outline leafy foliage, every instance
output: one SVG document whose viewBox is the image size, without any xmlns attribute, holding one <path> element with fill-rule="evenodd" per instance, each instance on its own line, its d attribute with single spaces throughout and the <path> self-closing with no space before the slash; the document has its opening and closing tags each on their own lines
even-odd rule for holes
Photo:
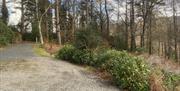
<svg viewBox="0 0 180 91">
<path fill-rule="evenodd" d="M 90 26 L 85 28 L 80 28 L 76 34 L 75 36 L 75 40 L 74 44 L 76 48 L 81 49 L 93 49 L 100 45 L 101 43 L 101 39 L 102 41 L 100 34 L 97 30 L 92 27 L 94 26 Z"/>
<path fill-rule="evenodd" d="M 180 86 L 180 75 L 172 74 L 174 73 L 169 73 L 164 71 L 163 73 L 164 75 L 164 83 L 168 90 L 169 91 L 174 91 L 174 90 L 176 86 Z"/>
<path fill-rule="evenodd" d="M 93 57 L 91 56 L 91 52 L 87 50 L 80 50 L 71 45 L 65 45 L 58 53 L 56 56 L 56 58 L 57 58 L 69 61 L 73 63 L 80 64 L 91 64 L 90 59 L 91 61 Z"/>
<path fill-rule="evenodd" d="M 0 39 L 0 46 L 4 46 L 8 44 L 9 43 L 13 42 L 14 34 L 14 32 L 6 25 L 1 21 L 0 22 L 0 36 L 1 34 Z"/>
<path fill-rule="evenodd" d="M 76 50 L 74 46 L 70 45 L 66 45 L 61 49 L 60 50 L 56 56 L 56 58 L 66 60 L 73 60 L 74 51 Z"/>
<path fill-rule="evenodd" d="M 4 46 L 8 44 L 7 38 L 4 36 L 0 36 L 0 46 Z"/>
<path fill-rule="evenodd" d="M 111 73 L 114 79 L 117 84 L 118 85 L 123 88 L 126 88 L 132 91 L 147 91 L 149 90 L 148 77 L 149 71 L 150 71 L 148 67 L 144 61 L 142 59 L 130 56 L 130 55 L 127 54 L 129 53 L 113 50 L 108 50 L 108 51 L 102 54 L 101 55 L 99 59 L 102 63 L 102 60 L 105 64 L 104 63 L 104 68 L 109 72 Z"/>
<path fill-rule="evenodd" d="M 76 49 L 76 51 L 75 51 L 73 56 L 74 62 L 74 63 L 83 64 L 92 64 L 89 62 L 93 59 L 92 58 L 90 51 L 86 50 L 80 50 Z"/>
</svg>

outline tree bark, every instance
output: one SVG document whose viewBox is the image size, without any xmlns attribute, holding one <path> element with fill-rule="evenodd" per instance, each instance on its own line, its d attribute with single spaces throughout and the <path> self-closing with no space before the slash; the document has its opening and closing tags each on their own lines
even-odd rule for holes
<svg viewBox="0 0 180 91">
<path fill-rule="evenodd" d="M 152 14 L 149 15 L 150 19 L 149 32 L 149 44 L 148 42 L 149 46 L 149 54 L 152 54 Z"/>
<path fill-rule="evenodd" d="M 60 8 L 59 10 L 60 4 L 60 0 L 56 0 L 56 15 L 57 27 L 57 31 L 56 29 L 57 34 L 58 42 L 60 46 L 62 44 L 61 40 L 61 36 L 60 25 L 60 16 L 59 12 Z"/>
<path fill-rule="evenodd" d="M 21 34 L 25 33 L 24 26 L 24 7 L 23 0 L 21 0 L 21 14 L 22 12 L 21 17 L 21 22 L 20 25 L 21 23 L 20 31 L 21 29 Z"/>
<path fill-rule="evenodd" d="M 105 10 L 107 22 L 106 25 L 106 33 L 105 34 L 108 39 L 109 37 L 109 14 L 107 8 L 107 0 L 105 0 Z"/>
<path fill-rule="evenodd" d="M 41 16 L 39 19 L 39 11 L 38 7 L 39 9 L 38 4 L 38 0 L 36 0 L 36 14 L 38 22 L 38 26 L 40 39 L 40 42 L 43 46 L 44 42 L 41 28 Z"/>
<path fill-rule="evenodd" d="M 103 32 L 103 24 L 102 11 L 102 0 L 100 0 L 100 30 L 102 34 Z"/>
<path fill-rule="evenodd" d="M 174 42 L 175 54 L 175 59 L 177 62 L 178 58 L 177 47 L 177 29 L 178 31 L 177 26 L 177 22 L 176 13 L 175 4 L 175 0 L 173 0 L 173 21 L 174 29 L 173 27 L 174 31 L 174 40 L 175 44 Z"/>
<path fill-rule="evenodd" d="M 127 0 L 126 1 L 126 11 L 125 24 L 125 41 L 126 51 L 128 48 L 128 43 L 129 45 L 128 41 L 129 37 L 128 26 L 128 5 L 127 7 L 128 3 L 127 5 Z"/>
<path fill-rule="evenodd" d="M 134 25 L 135 27 L 134 14 L 134 0 L 131 0 L 131 6 L 130 19 L 130 23 L 131 37 L 131 49 L 129 50 L 134 51 L 136 49 L 136 45 L 135 36 L 135 29 Z"/>
</svg>

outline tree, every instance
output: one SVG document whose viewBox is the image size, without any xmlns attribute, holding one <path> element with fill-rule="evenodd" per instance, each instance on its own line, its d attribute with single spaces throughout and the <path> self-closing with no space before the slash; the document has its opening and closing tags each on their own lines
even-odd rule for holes
<svg viewBox="0 0 180 91">
<path fill-rule="evenodd" d="M 174 34 L 174 45 L 175 51 L 174 49 L 175 53 L 174 51 L 175 55 L 175 60 L 178 61 L 178 51 L 177 53 L 178 49 L 177 46 L 178 48 L 177 43 L 177 32 L 178 34 L 177 30 L 178 32 L 177 21 L 176 11 L 175 4 L 175 0 L 171 1 L 174 3 L 172 4 L 173 10 L 173 26 L 174 24 L 173 28 L 174 32 L 173 30 Z"/>
<path fill-rule="evenodd" d="M 56 16 L 57 26 L 57 30 L 56 31 L 59 45 L 63 44 L 62 43 L 61 41 L 61 37 L 60 24 L 60 16 L 59 18 L 60 14 L 59 16 L 60 12 L 59 13 L 60 8 L 59 10 L 60 4 L 60 0 L 56 0 Z"/>
<path fill-rule="evenodd" d="M 105 0 L 105 7 L 106 19 L 106 30 L 105 34 L 107 38 L 109 35 L 109 22 L 110 24 L 109 19 L 109 15 L 107 7 L 107 0 Z"/>
<path fill-rule="evenodd" d="M 21 25 L 20 29 L 22 34 L 25 32 L 24 23 L 25 25 L 24 21 L 25 23 L 24 19 L 25 21 L 24 17 L 25 19 L 25 12 L 24 5 L 25 7 L 24 2 L 24 0 L 21 0 L 21 14 L 22 12 L 21 16 L 21 20 L 20 27 Z"/>
<path fill-rule="evenodd" d="M 128 46 L 129 42 L 128 44 L 129 37 L 128 24 L 129 26 L 128 21 L 128 7 L 127 0 L 126 1 L 126 6 L 125 19 L 125 42 L 126 50 L 128 50 Z"/>
<path fill-rule="evenodd" d="M 2 15 L 2 19 L 5 24 L 7 24 L 8 17 L 9 15 L 8 14 L 8 10 L 6 4 L 6 0 L 2 0 L 2 10 L 1 8 Z"/>
<path fill-rule="evenodd" d="M 130 25 L 131 39 L 130 50 L 133 51 L 136 49 L 136 44 L 135 35 L 136 37 L 135 32 L 136 32 L 135 29 L 135 24 L 134 17 L 135 19 L 134 7 L 135 3 L 134 5 L 134 0 L 131 0 L 130 4 L 131 2 L 130 16 Z"/>
</svg>

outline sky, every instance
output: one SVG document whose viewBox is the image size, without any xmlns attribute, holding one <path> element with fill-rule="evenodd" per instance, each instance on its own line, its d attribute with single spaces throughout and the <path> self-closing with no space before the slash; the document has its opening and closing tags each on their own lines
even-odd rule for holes
<svg viewBox="0 0 180 91">
<path fill-rule="evenodd" d="M 10 3 L 7 4 L 7 5 L 9 12 L 9 16 L 10 14 L 9 19 L 9 25 L 16 25 L 20 22 L 21 18 L 21 11 L 17 9 L 14 9 L 14 7 L 17 7 L 21 5 L 13 2 Z M 171 3 L 169 3 L 173 0 L 166 0 L 166 5 L 163 7 L 157 9 L 161 12 L 162 15 L 165 15 L 172 16 L 172 12 Z M 116 10 L 117 6 L 117 3 L 114 2 L 114 0 L 108 0 L 108 2 L 112 4 L 112 8 L 113 7 L 115 11 L 111 13 L 110 17 L 114 20 L 118 19 L 117 18 L 116 13 L 117 15 L 117 8 Z M 123 15 L 124 12 L 125 14 L 125 3 L 124 1 L 126 0 L 120 0 L 122 1 L 121 6 L 119 9 L 121 14 Z M 177 10 L 179 16 L 180 14 L 180 0 L 177 0 L 177 7 L 176 5 L 178 12 Z M 2 1 L 0 0 L 0 4 L 2 4 Z M 13 1 L 11 0 L 6 0 L 9 1 Z M 19 0 L 15 0 L 17 1 Z"/>
<path fill-rule="evenodd" d="M 20 6 L 20 4 L 14 3 L 13 2 L 8 4 L 7 5 L 9 12 L 9 16 L 10 14 L 9 19 L 9 24 L 12 25 L 16 25 L 20 22 L 21 18 L 21 10 L 17 9 L 14 8 Z M 11 0 L 10 0 L 8 1 L 13 1 Z M 17 0 L 17 1 L 18 1 L 19 0 Z"/>
<path fill-rule="evenodd" d="M 9 20 L 8 24 L 11 25 L 16 25 L 20 22 L 21 18 L 21 11 L 17 9 L 14 8 L 19 6 L 21 5 L 16 3 L 10 2 L 12 3 L 7 3 L 7 5 L 9 13 Z M 2 0 L 0 0 L 0 7 L 2 4 Z M 9 1 L 13 1 L 15 0 L 7 0 L 7 2 Z M 20 1 L 21 0 L 17 0 L 15 1 Z M 1 11 L 0 10 L 0 12 L 1 12 Z"/>
</svg>

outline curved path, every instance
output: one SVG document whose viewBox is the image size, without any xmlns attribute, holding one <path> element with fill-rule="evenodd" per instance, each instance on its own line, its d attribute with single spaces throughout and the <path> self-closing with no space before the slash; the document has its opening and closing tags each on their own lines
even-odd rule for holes
<svg viewBox="0 0 180 91">
<path fill-rule="evenodd" d="M 44 57 L 40 57 L 34 54 L 33 49 L 33 44 L 18 44 L 0 51 L 0 91 L 119 91 L 119 89 L 118 88 L 111 85 L 107 82 L 98 78 L 98 77 L 91 74 L 87 72 L 84 68 L 76 66 L 72 64 L 62 61 L 57 60 L 50 58 Z"/>
</svg>

